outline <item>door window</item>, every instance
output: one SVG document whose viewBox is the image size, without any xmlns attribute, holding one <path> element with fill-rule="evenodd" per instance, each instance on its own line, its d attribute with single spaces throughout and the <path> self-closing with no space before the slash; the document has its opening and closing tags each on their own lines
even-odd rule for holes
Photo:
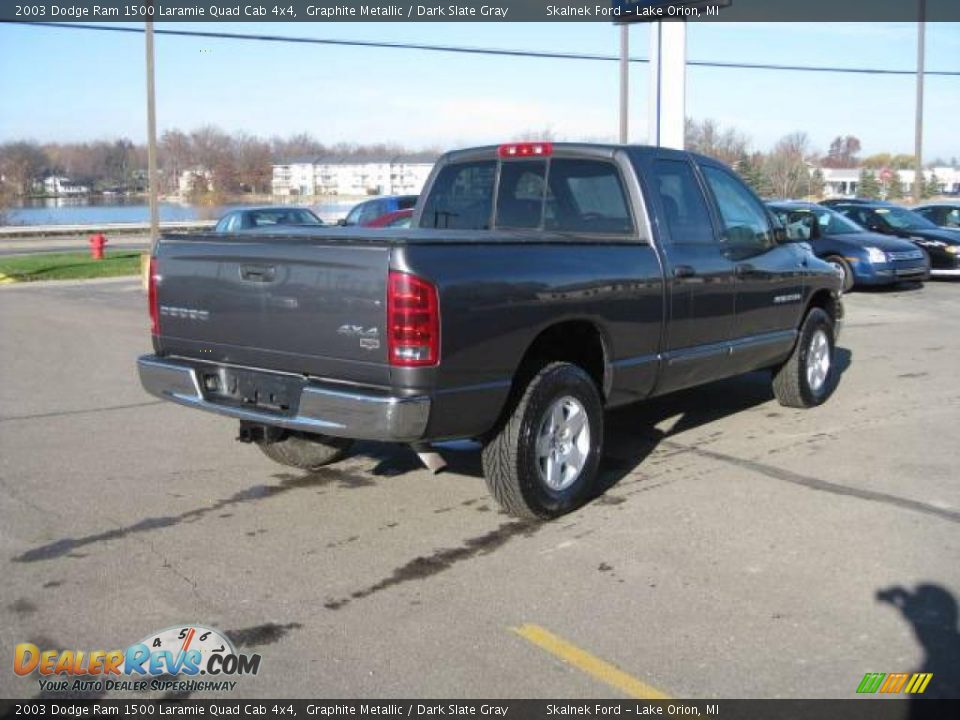
<svg viewBox="0 0 960 720">
<path fill-rule="evenodd" d="M 358 221 L 360 225 L 365 225 L 374 220 L 386 212 L 386 202 L 381 200 L 376 201 L 369 201 L 361 206 L 361 210 Z"/>
<path fill-rule="evenodd" d="M 363 206 L 362 204 L 353 208 L 348 214 L 345 220 L 345 225 L 352 226 L 360 224 L 360 217 L 363 210 Z"/>
<path fill-rule="evenodd" d="M 723 226 L 722 235 L 723 242 L 730 250 L 740 254 L 754 254 L 763 252 L 774 246 L 772 227 L 763 207 L 743 184 L 726 171 L 712 166 L 702 166 L 704 174 L 716 201 Z"/>
<path fill-rule="evenodd" d="M 704 196 L 689 163 L 681 160 L 657 160 L 653 167 L 653 182 L 654 192 L 658 193 L 665 217 L 671 244 L 715 244 L 716 239 Z"/>
</svg>

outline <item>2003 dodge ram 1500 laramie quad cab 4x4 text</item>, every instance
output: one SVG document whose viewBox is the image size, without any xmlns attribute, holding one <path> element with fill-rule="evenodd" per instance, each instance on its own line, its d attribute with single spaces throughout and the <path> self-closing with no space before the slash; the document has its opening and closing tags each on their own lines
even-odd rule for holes
<svg viewBox="0 0 960 720">
<path fill-rule="evenodd" d="M 240 419 L 240 439 L 257 443 L 267 457 L 309 471 L 342 458 L 355 439 L 411 443 L 423 453 L 433 441 L 470 438 L 483 442 L 482 464 L 489 489 L 505 510 L 520 517 L 551 518 L 572 510 L 597 493 L 606 409 L 747 372 L 770 368 L 775 396 L 785 406 L 807 408 L 823 403 L 835 386 L 834 345 L 842 318 L 841 278 L 802 243 L 788 242 L 781 227 L 756 196 L 727 167 L 706 157 L 662 148 L 582 144 L 521 143 L 449 152 L 437 162 L 408 229 L 290 228 L 273 233 L 168 235 L 158 241 L 151 260 L 149 294 L 154 354 L 139 358 L 140 381 L 149 392 L 166 400 Z"/>
</svg>

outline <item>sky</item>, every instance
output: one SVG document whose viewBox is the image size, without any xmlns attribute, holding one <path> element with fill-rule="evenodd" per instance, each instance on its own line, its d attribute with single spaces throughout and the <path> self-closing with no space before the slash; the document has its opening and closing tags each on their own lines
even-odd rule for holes
<svg viewBox="0 0 960 720">
<path fill-rule="evenodd" d="M 614 140 L 618 129 L 618 68 L 615 62 L 442 54 L 431 52 L 165 37 L 156 37 L 158 131 L 207 125 L 264 136 L 309 132 L 323 142 L 396 142 L 412 148 L 468 146 L 513 139 L 527 131 L 548 129 L 563 140 Z M 0 140 L 73 141 L 125 137 L 142 143 L 146 129 L 143 35 L 59 29 L 0 24 Z M 862 139 L 863 154 L 913 152 L 915 80 L 912 76 L 880 76 L 690 67 L 687 76 L 687 115 L 696 119 L 713 118 L 748 135 L 753 149 L 766 150 L 787 132 L 806 131 L 815 149 L 825 153 L 834 136 L 852 134 Z M 690 23 L 687 36 L 688 60 L 915 69 L 916 23 Z M 618 51 L 619 28 L 602 23 L 208 23 L 177 23 L 176 28 L 300 36 L 612 54 Z M 960 77 L 926 77 L 924 157 L 960 157 Z M 927 70 L 960 70 L 960 23 L 927 23 Z M 631 64 L 630 141 L 645 142 L 647 135 L 647 65 Z M 648 25 L 638 24 L 630 27 L 632 56 L 648 56 Z"/>
</svg>

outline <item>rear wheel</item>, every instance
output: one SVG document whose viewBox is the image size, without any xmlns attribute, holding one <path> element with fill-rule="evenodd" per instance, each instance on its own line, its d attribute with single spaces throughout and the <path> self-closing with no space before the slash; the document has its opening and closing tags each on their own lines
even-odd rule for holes
<svg viewBox="0 0 960 720">
<path fill-rule="evenodd" d="M 306 470 L 314 470 L 342 459 L 347 453 L 353 442 L 352 440 L 319 435 L 291 432 L 281 439 L 273 442 L 258 442 L 257 446 L 269 458 L 280 464 Z"/>
<path fill-rule="evenodd" d="M 812 308 L 808 313 L 801 327 L 798 339 L 792 353 L 785 363 L 773 372 L 773 391 L 780 404 L 788 407 L 809 408 L 823 403 L 831 394 L 835 386 L 834 351 L 834 327 L 830 317 L 822 308 Z"/>
<path fill-rule="evenodd" d="M 854 287 L 854 277 L 853 272 L 848 262 L 840 256 L 829 256 L 824 259 L 842 276 L 842 291 L 848 292 Z"/>
<path fill-rule="evenodd" d="M 485 478 L 491 494 L 508 513 L 522 518 L 549 519 L 573 510 L 589 499 L 594 489 L 602 447 L 603 427 L 603 409 L 599 392 L 591 377 L 580 367 L 567 363 L 557 362 L 546 366 L 532 379 L 498 432 L 483 448 L 482 459 Z"/>
</svg>

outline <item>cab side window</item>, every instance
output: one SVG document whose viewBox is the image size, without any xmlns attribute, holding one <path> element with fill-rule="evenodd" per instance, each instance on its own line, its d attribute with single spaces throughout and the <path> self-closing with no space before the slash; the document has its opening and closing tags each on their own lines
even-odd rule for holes
<svg viewBox="0 0 960 720">
<path fill-rule="evenodd" d="M 675 245 L 686 244 L 708 245 L 717 243 L 703 193 L 689 163 L 681 160 L 670 160 L 662 159 L 654 162 L 652 179 L 654 190 L 659 196 L 670 238 L 670 243 Z"/>
<path fill-rule="evenodd" d="M 634 228 L 625 192 L 616 166 L 609 162 L 591 160 L 553 159 L 550 166 L 544 222 L 545 229 L 555 231 L 611 235 L 630 235 Z"/>
<path fill-rule="evenodd" d="M 769 218 L 763 207 L 743 184 L 729 173 L 713 166 L 702 166 L 703 173 L 716 201 L 723 226 L 721 235 L 723 243 L 733 252 L 739 255 L 759 254 L 774 246 L 774 234 Z"/>
</svg>

